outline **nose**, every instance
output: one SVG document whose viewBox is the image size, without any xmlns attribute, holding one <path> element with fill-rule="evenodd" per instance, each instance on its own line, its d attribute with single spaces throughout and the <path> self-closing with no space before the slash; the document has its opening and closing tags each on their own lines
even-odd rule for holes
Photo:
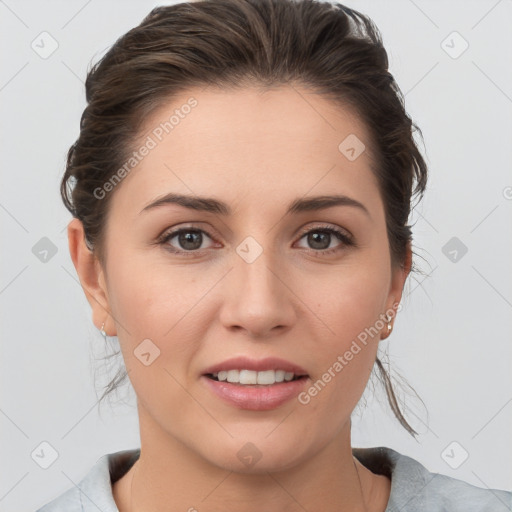
<svg viewBox="0 0 512 512">
<path fill-rule="evenodd" d="M 282 269 L 283 267 L 270 252 L 263 251 L 254 261 L 250 262 L 237 255 L 234 258 L 234 268 L 230 271 L 224 284 L 222 305 L 220 315 L 221 322 L 230 331 L 244 331 L 252 338 L 264 338 L 290 329 L 297 317 L 295 305 L 299 302 L 294 294 L 286 274 Z"/>
</svg>

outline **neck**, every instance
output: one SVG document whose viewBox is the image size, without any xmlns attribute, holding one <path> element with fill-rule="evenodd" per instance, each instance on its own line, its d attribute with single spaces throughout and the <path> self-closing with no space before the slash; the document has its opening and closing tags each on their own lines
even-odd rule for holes
<svg viewBox="0 0 512 512">
<path fill-rule="evenodd" d="M 252 512 L 259 509 L 268 512 L 301 512 L 315 510 L 326 512 L 366 512 L 372 510 L 384 510 L 387 499 L 377 509 L 371 502 L 377 494 L 374 476 L 382 480 L 365 468 L 353 458 L 350 439 L 350 420 L 333 440 L 306 460 L 284 470 L 255 472 L 257 464 L 251 472 L 242 473 L 214 465 L 162 430 L 139 408 L 141 443 L 140 458 L 123 478 L 114 485 L 114 497 L 121 512 L 171 510 L 220 512 L 226 509 L 226 505 L 241 512 Z"/>
</svg>

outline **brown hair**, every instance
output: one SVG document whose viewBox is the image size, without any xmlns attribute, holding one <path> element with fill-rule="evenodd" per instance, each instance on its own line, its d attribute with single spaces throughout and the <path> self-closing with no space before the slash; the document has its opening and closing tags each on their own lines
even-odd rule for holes
<svg viewBox="0 0 512 512">
<path fill-rule="evenodd" d="M 291 83 L 304 86 L 341 105 L 352 107 L 369 131 L 376 160 L 375 171 L 384 203 L 391 258 L 394 265 L 404 265 L 407 246 L 412 238 L 408 220 L 414 195 L 422 196 L 426 187 L 427 167 L 413 139 L 413 130 L 421 131 L 406 114 L 403 95 L 388 69 L 388 58 L 378 29 L 369 18 L 338 3 L 314 0 L 199 0 L 154 8 L 140 24 L 118 39 L 102 59 L 89 70 L 86 82 L 87 105 L 81 117 L 79 137 L 68 151 L 66 170 L 61 183 L 61 195 L 67 209 L 83 223 L 86 243 L 103 265 L 106 260 L 104 236 L 112 192 L 100 200 L 94 192 L 115 174 L 129 157 L 140 134 L 142 124 L 149 114 L 181 92 L 195 86 L 240 87 L 247 85 L 270 87 Z M 412 435 L 416 434 L 402 414 L 387 371 L 377 357 L 376 362 L 387 393 L 389 403 L 397 419 Z M 126 371 L 120 370 L 108 386 L 101 399 L 126 378 Z"/>
</svg>

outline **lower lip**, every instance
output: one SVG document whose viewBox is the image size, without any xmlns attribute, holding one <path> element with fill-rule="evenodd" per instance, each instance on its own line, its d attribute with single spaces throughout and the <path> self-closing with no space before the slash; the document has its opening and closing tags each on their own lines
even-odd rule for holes
<svg viewBox="0 0 512 512">
<path fill-rule="evenodd" d="M 302 391 L 306 384 L 308 378 L 304 377 L 293 381 L 278 383 L 271 385 L 246 385 L 234 384 L 223 381 L 217 381 L 205 376 L 200 377 L 210 389 L 218 396 L 232 405 L 241 409 L 260 411 L 275 409 L 298 395 Z"/>
</svg>

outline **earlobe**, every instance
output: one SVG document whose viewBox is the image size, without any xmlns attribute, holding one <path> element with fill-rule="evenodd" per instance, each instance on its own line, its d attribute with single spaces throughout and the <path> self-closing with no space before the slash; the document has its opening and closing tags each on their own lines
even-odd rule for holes
<svg viewBox="0 0 512 512">
<path fill-rule="evenodd" d="M 104 322 L 104 329 L 108 333 L 115 329 L 110 320 L 110 307 L 102 268 L 96 256 L 86 245 L 85 240 L 83 225 L 79 219 L 73 218 L 68 225 L 68 242 L 70 254 L 81 284 L 87 299 L 92 309 L 93 322 L 99 330 Z"/>
</svg>

